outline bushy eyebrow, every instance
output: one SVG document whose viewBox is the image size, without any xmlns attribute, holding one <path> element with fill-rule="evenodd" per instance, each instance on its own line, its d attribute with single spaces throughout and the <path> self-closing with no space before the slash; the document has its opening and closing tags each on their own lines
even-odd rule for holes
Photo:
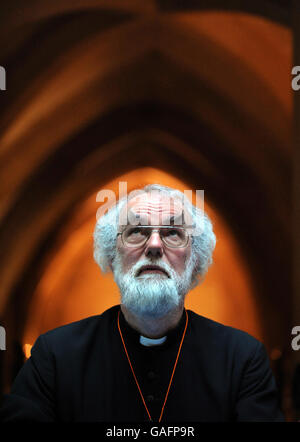
<svg viewBox="0 0 300 442">
<path fill-rule="evenodd" d="M 170 218 L 170 225 L 176 225 L 178 224 L 183 225 L 185 224 L 184 217 L 184 212 L 180 213 L 182 214 L 176 215 L 172 215 Z M 175 221 L 179 220 L 179 223 Z"/>
</svg>

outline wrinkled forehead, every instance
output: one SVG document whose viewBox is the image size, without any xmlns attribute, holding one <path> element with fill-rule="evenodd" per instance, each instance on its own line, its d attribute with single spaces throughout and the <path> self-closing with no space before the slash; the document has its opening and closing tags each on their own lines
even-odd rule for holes
<svg viewBox="0 0 300 442">
<path fill-rule="evenodd" d="M 122 223 L 126 225 L 130 224 L 137 225 L 137 224 L 144 225 L 191 225 L 192 223 L 191 217 L 185 206 L 183 201 L 178 198 L 158 193 L 144 193 L 132 198 L 127 204 L 126 204 L 121 212 Z"/>
</svg>

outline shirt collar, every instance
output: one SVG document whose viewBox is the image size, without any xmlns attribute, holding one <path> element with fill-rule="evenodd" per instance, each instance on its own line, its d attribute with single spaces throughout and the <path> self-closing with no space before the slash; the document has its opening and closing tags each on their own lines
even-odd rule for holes
<svg viewBox="0 0 300 442">
<path fill-rule="evenodd" d="M 186 321 L 186 317 L 185 308 L 179 322 L 175 327 L 168 331 L 165 335 L 166 339 L 158 345 L 152 345 L 147 347 L 140 342 L 142 335 L 127 322 L 125 318 L 121 309 L 120 310 L 120 326 L 123 333 L 126 338 L 140 347 L 143 348 L 159 349 L 167 347 L 173 343 L 178 342 L 182 335 Z"/>
</svg>

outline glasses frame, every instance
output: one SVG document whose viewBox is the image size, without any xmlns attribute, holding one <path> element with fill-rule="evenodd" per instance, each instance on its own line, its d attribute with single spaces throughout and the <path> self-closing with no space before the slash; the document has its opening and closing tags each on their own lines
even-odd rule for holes
<svg viewBox="0 0 300 442">
<path fill-rule="evenodd" d="M 178 226 L 160 226 L 154 225 L 156 226 L 144 225 L 127 225 L 122 231 L 117 233 L 117 236 L 121 235 L 121 239 L 124 246 L 124 247 L 131 248 L 137 248 L 145 246 L 149 240 L 153 232 L 155 232 L 159 233 L 160 238 L 164 245 L 168 248 L 176 249 L 179 248 L 183 248 L 187 246 L 189 242 L 190 238 L 190 234 L 188 234 L 185 227 L 184 227 Z M 135 228 L 150 228 L 152 231 L 148 238 L 146 238 L 145 242 L 138 245 L 128 245 L 124 240 L 123 235 L 126 230 L 128 226 Z M 187 235 L 187 239 L 186 244 L 185 244 L 181 246 L 171 246 L 165 243 L 160 231 L 162 229 L 173 229 L 178 229 L 186 231 Z M 186 227 L 190 227 L 191 226 L 186 226 Z"/>
</svg>

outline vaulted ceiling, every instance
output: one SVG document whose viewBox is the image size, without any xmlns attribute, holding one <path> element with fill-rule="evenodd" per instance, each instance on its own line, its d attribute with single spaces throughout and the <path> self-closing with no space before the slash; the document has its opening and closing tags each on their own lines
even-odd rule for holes
<svg viewBox="0 0 300 442">
<path fill-rule="evenodd" d="M 0 47 L 0 63 L 7 71 L 7 90 L 1 94 L 0 125 L 0 277 L 1 281 L 0 316 L 12 314 L 22 323 L 31 294 L 46 263 L 44 257 L 62 226 L 87 198 L 112 179 L 137 168 L 153 166 L 181 179 L 193 189 L 205 189 L 207 197 L 230 226 L 242 249 L 256 284 L 271 340 L 280 341 L 280 330 L 287 325 L 291 309 L 287 294 L 291 284 L 291 236 L 292 100 L 290 84 L 290 70 L 292 55 L 289 2 L 277 1 L 140 1 L 62 0 L 58 2 L 30 0 L 25 2 L 13 0 L 1 6 Z"/>
</svg>

